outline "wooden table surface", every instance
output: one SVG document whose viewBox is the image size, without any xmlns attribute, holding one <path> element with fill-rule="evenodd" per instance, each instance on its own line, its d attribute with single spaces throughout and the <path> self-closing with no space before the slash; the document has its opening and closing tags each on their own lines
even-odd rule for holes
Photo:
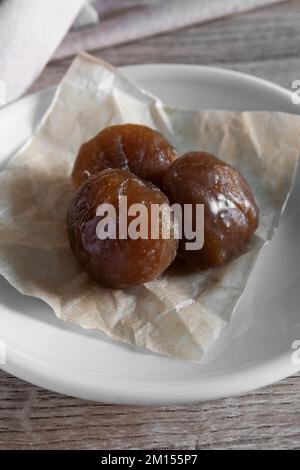
<svg viewBox="0 0 300 470">
<path fill-rule="evenodd" d="M 19 449 L 209 449 L 300 449 L 300 375 L 294 377 L 242 397 L 186 406 L 172 406 L 154 407 L 114 406 L 83 401 L 47 391 L 0 372 L 0 449 L 10 448 Z M 208 24 L 198 26 L 102 51 L 95 51 L 96 55 L 118 65 L 153 62 L 171 62 L 215 65 L 249 73 L 272 80 L 286 87 L 290 87 L 292 81 L 300 78 L 300 1 L 292 0 L 280 5 Z M 70 59 L 50 63 L 30 91 L 35 91 L 57 83 L 68 68 Z"/>
</svg>

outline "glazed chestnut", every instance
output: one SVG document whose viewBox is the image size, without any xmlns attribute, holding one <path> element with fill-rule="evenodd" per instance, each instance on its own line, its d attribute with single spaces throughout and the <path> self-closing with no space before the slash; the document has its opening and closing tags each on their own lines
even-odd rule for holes
<svg viewBox="0 0 300 470">
<path fill-rule="evenodd" d="M 195 204 L 204 204 L 204 243 L 202 249 L 196 250 L 187 250 L 185 244 L 187 240 L 183 237 L 179 244 L 179 256 L 185 259 L 194 269 L 199 270 L 221 265 L 245 251 L 252 235 L 258 227 L 259 213 L 252 191 L 245 179 L 237 170 L 211 154 L 199 151 L 186 153 L 172 164 L 164 177 L 163 188 L 171 203 L 192 204 L 193 227 L 195 231 Z"/>
<path fill-rule="evenodd" d="M 67 225 L 71 249 L 85 271 L 95 280 L 107 286 L 117 288 L 124 288 L 148 282 L 158 277 L 169 265 L 175 259 L 178 244 L 174 237 L 174 221 L 167 197 L 156 187 L 151 183 L 143 181 L 127 170 L 115 169 L 107 169 L 89 179 L 76 193 L 69 207 L 67 218 Z M 164 204 L 165 212 L 160 212 L 156 220 L 157 233 L 156 238 L 152 238 L 151 217 L 151 206 Z M 147 213 L 140 220 L 144 228 L 142 232 L 137 220 L 139 213 L 130 212 L 134 204 L 142 204 Z M 128 208 L 126 212 L 118 206 L 125 201 Z M 170 237 L 163 239 L 163 233 L 164 229 Z M 143 234 L 139 237 L 131 235 L 139 232 Z M 130 232 L 133 227 L 137 229 Z"/>
<path fill-rule="evenodd" d="M 174 149 L 162 134 L 148 127 L 142 125 L 128 124 L 111 126 L 103 130 L 90 140 L 81 146 L 73 167 L 72 176 L 73 185 L 76 189 L 91 176 L 96 174 L 105 169 L 112 168 L 128 169 L 141 178 L 149 181 L 160 187 L 164 175 L 166 171 L 175 158 L 176 154 Z"/>
</svg>

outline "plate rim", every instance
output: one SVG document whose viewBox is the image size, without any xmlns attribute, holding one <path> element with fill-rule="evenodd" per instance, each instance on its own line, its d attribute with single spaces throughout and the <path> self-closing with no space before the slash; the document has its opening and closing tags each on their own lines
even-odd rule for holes
<svg viewBox="0 0 300 470">
<path fill-rule="evenodd" d="M 39 364 L 38 359 L 30 357 L 30 361 L 17 351 L 13 351 L 8 348 L 9 354 L 9 363 L 0 366 L 2 370 L 30 383 L 58 393 L 67 394 L 78 398 L 117 404 L 142 404 L 146 405 L 171 404 L 182 404 L 205 401 L 237 396 L 271 384 L 300 371 L 300 365 L 296 366 L 291 360 L 293 350 L 267 358 L 263 358 L 250 365 L 248 364 L 227 374 L 230 380 L 224 383 L 221 391 L 218 387 L 214 392 L 212 382 L 217 382 L 222 374 L 205 380 L 209 385 L 205 383 L 200 379 L 194 384 L 178 382 L 174 388 L 170 397 L 170 390 L 164 390 L 153 379 L 151 383 L 147 383 L 146 394 L 144 384 L 134 383 L 135 387 L 129 389 L 118 381 L 118 392 L 112 391 L 114 379 L 110 381 L 107 387 L 105 383 L 100 389 L 91 389 L 91 385 L 80 382 L 74 378 L 72 382 L 64 375 L 55 374 L 55 368 Z M 230 78 L 235 77 L 249 83 L 263 86 L 290 99 L 292 95 L 291 91 L 267 80 L 242 72 L 216 67 L 193 64 L 159 63 L 129 65 L 118 68 L 122 72 L 130 74 L 147 68 L 152 70 L 159 69 L 178 69 L 193 70 L 197 72 L 212 73 Z M 28 95 L 17 100 L 0 109 L 0 113 L 8 116 L 14 113 L 16 108 L 20 106 L 26 106 L 26 102 L 39 101 L 42 95 L 54 93 L 58 85 L 56 85 Z"/>
</svg>

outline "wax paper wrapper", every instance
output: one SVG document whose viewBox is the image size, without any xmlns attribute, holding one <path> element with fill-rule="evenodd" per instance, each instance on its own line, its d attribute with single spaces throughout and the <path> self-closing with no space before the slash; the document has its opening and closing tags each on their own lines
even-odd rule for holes
<svg viewBox="0 0 300 470">
<path fill-rule="evenodd" d="M 272 235 L 292 186 L 300 147 L 300 117 L 283 113 L 255 112 L 194 111 L 166 107 L 162 102 L 127 79 L 111 66 L 84 53 L 76 58 L 59 86 L 52 104 L 34 135 L 10 161 L 0 176 L 0 273 L 23 294 L 38 297 L 50 305 L 61 320 L 76 323 L 86 328 L 99 329 L 117 340 L 148 348 L 155 352 L 181 359 L 200 361 L 204 354 L 229 323 L 262 246 Z M 70 182 L 70 172 L 80 145 L 107 126 L 127 122 L 147 125 L 164 133 L 179 153 L 195 149 L 202 149 L 213 153 L 239 169 L 251 185 L 260 209 L 260 226 L 247 252 L 227 265 L 200 273 L 196 273 L 176 262 L 158 279 L 150 283 L 125 290 L 114 290 L 95 283 L 82 270 L 70 250 L 66 227 L 66 213 L 73 191 Z"/>
</svg>

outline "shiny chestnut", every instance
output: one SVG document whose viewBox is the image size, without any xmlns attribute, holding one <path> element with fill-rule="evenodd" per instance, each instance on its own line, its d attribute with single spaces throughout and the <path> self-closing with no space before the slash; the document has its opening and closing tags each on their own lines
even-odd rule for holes
<svg viewBox="0 0 300 470">
<path fill-rule="evenodd" d="M 80 148 L 73 167 L 72 176 L 73 185 L 77 188 L 81 186 L 89 177 L 96 174 L 105 169 L 112 168 L 127 169 L 141 178 L 160 186 L 165 173 L 170 165 L 175 159 L 176 154 L 175 150 L 161 133 L 146 126 L 133 124 L 125 124 L 123 125 L 117 125 L 106 128 L 100 132 L 92 139 L 82 144 Z"/>
<path fill-rule="evenodd" d="M 197 251 L 185 249 L 187 240 L 184 236 L 179 245 L 179 255 L 187 261 L 194 269 L 199 270 L 221 265 L 245 251 L 252 236 L 258 227 L 259 213 L 251 188 L 238 170 L 211 154 L 199 151 L 186 153 L 175 161 L 169 168 L 163 180 L 163 188 L 171 203 L 179 203 L 182 208 L 186 204 L 191 204 L 193 208 L 192 214 L 194 215 L 196 204 L 204 204 L 204 246 Z M 193 230 L 197 229 L 194 219 Z M 182 229 L 184 235 L 184 227 Z"/>
<path fill-rule="evenodd" d="M 106 286 L 117 288 L 124 288 L 148 282 L 157 278 L 168 267 L 175 257 L 178 243 L 174 236 L 174 221 L 167 197 L 156 187 L 150 183 L 142 180 L 127 170 L 117 169 L 107 169 L 88 179 L 76 193 L 69 207 L 67 218 L 67 225 L 71 249 L 85 271 L 96 281 Z M 130 207 L 134 208 L 136 204 L 142 205 L 146 210 L 144 219 L 146 230 L 140 238 L 131 238 L 130 231 L 131 223 L 136 223 L 136 213 L 128 211 Z M 156 220 L 157 238 L 152 238 L 152 225 L 151 206 L 164 204 L 165 212 L 160 212 Z M 126 219 L 121 215 L 120 206 L 120 201 L 125 202 L 128 208 Z M 170 235 L 166 238 L 162 238 L 164 231 Z M 112 208 L 116 211 L 111 214 L 108 210 Z M 119 229 L 122 223 L 122 233 Z"/>
</svg>

